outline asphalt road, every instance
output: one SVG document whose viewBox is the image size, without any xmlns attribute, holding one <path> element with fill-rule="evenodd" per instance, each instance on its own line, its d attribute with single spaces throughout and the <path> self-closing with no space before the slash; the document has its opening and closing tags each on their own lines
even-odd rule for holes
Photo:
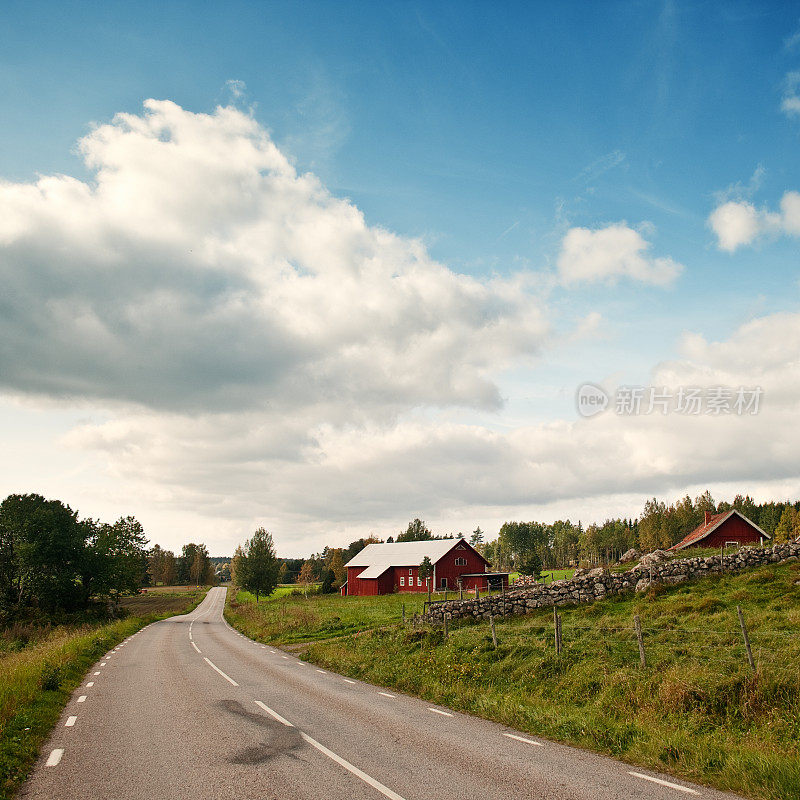
<svg viewBox="0 0 800 800">
<path fill-rule="evenodd" d="M 222 617 L 225 589 L 217 588 L 190 614 L 152 624 L 118 646 L 92 668 L 68 704 L 21 796 L 30 800 L 154 798 L 169 800 L 367 799 L 416 800 L 454 800 L 498 798 L 552 798 L 556 800 L 668 799 L 698 797 L 714 800 L 735 797 L 558 744 L 316 668 L 280 650 L 251 641 L 229 627 Z"/>
</svg>

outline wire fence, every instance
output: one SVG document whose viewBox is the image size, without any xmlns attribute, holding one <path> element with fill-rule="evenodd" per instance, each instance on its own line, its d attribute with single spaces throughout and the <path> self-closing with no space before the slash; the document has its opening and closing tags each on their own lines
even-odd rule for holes
<svg viewBox="0 0 800 800">
<path fill-rule="evenodd" d="M 540 645 L 544 655 L 548 650 L 568 661 L 576 662 L 584 658 L 597 660 L 600 655 L 611 667 L 637 663 L 642 669 L 663 670 L 677 664 L 693 663 L 699 666 L 708 665 L 716 671 L 729 670 L 739 673 L 742 667 L 749 668 L 753 673 L 766 674 L 784 684 L 790 684 L 800 691 L 800 628 L 790 626 L 795 620 L 786 615 L 778 623 L 785 622 L 786 627 L 766 627 L 755 623 L 750 629 L 744 615 L 738 607 L 730 616 L 730 623 L 720 628 L 720 613 L 714 613 L 716 627 L 695 625 L 679 626 L 667 624 L 658 619 L 632 617 L 629 623 L 609 624 L 604 620 L 592 625 L 571 618 L 571 614 L 555 608 L 549 621 L 541 618 L 524 627 L 505 628 L 502 616 L 492 616 L 488 622 L 494 648 L 506 642 L 519 643 L 523 640 Z M 463 622 L 444 620 L 442 627 L 446 638 L 452 631 L 463 627 Z M 777 624 L 773 614 L 770 625 Z"/>
</svg>

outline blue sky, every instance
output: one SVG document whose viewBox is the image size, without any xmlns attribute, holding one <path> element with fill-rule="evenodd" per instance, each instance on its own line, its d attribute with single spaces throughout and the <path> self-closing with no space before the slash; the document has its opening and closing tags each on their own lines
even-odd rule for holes
<svg viewBox="0 0 800 800">
<path fill-rule="evenodd" d="M 419 415 L 438 431 L 445 421 L 495 431 L 575 423 L 573 390 L 581 381 L 649 383 L 665 361 L 680 362 L 696 375 L 700 356 L 686 351 L 686 336 L 705 336 L 708 378 L 737 360 L 712 361 L 749 321 L 798 312 L 797 238 L 789 216 L 775 217 L 786 194 L 800 189 L 797 154 L 800 118 L 786 101 L 797 93 L 790 76 L 800 69 L 800 11 L 791 3 L 399 3 L 239 3 L 6 3 L 0 35 L 0 93 L 4 100 L 0 138 L 0 178 L 14 185 L 31 184 L 40 176 L 64 174 L 92 184 L 96 176 L 75 143 L 119 112 L 141 115 L 145 99 L 169 100 L 188 112 L 211 115 L 218 105 L 232 104 L 257 122 L 300 173 L 312 172 L 333 197 L 348 199 L 371 227 L 423 242 L 427 255 L 453 273 L 486 283 L 526 275 L 526 302 L 546 316 L 549 332 L 535 352 L 505 353 L 491 378 L 504 402 L 500 408 L 440 395 L 391 411 L 397 425 Z M 313 548 L 324 536 L 346 538 L 367 528 L 386 533 L 423 513 L 446 528 L 501 521 L 509 513 L 592 515 L 638 501 L 642 488 L 664 496 L 705 483 L 729 489 L 714 461 L 703 472 L 655 472 L 649 478 L 595 488 L 533 493 L 531 502 L 501 503 L 493 493 L 474 505 L 465 497 L 419 509 L 393 491 L 373 520 L 343 508 L 330 518 L 315 511 L 306 518 L 286 499 L 274 518 L 289 547 Z M 54 430 L 36 450 L 55 464 L 64 458 L 64 437 L 83 419 L 108 422 L 149 407 L 141 398 L 94 390 L 84 396 L 77 376 L 67 391 L 41 375 L 36 381 L 6 380 L 9 402 L 0 426 L 22 442 L 25 430 Z M 680 268 L 671 280 L 630 279 L 624 273 L 566 282 L 561 273 L 569 231 L 600 231 L 615 227 L 638 233 L 649 259 L 669 259 Z M 42 482 L 88 512 L 112 513 L 121 503 L 104 494 L 115 469 L 97 466 L 97 449 L 85 443 L 81 463 L 101 481 L 76 482 L 55 469 Z M 223 550 L 254 521 L 269 523 L 270 491 L 264 488 L 264 507 L 225 501 L 211 512 L 226 531 L 218 546 Z M 190 520 L 180 509 L 188 500 L 160 499 L 156 490 L 139 510 L 159 535 Z M 728 202 L 753 215 L 758 233 L 726 228 L 738 243 L 726 249 L 711 214 Z M 780 469 L 764 492 L 792 487 L 797 476 Z M 307 424 L 338 427 L 339 414 L 327 410 Z M 788 368 L 797 357 L 790 337 L 778 346 Z M 21 489 L 12 475 L 4 481 L 8 491 Z M 752 491 L 757 491 L 765 476 L 752 474 Z M 183 498 L 201 489 L 182 485 Z"/>
</svg>

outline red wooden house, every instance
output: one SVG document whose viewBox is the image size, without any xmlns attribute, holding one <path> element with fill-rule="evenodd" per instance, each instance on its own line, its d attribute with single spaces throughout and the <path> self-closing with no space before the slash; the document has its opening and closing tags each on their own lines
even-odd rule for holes
<svg viewBox="0 0 800 800">
<path fill-rule="evenodd" d="M 727 545 L 739 545 L 759 544 L 771 538 L 767 533 L 737 510 L 733 509 L 719 514 L 712 514 L 705 512 L 704 522 L 682 540 L 669 549 L 675 551 L 694 546 L 721 548 Z"/>
<path fill-rule="evenodd" d="M 479 552 L 463 539 L 434 540 L 368 545 L 347 563 L 347 580 L 342 589 L 342 595 L 356 596 L 385 594 L 396 592 L 428 592 L 428 583 L 419 576 L 419 565 L 427 555 L 433 565 L 433 574 L 430 579 L 432 588 L 437 591 L 457 590 L 460 584 L 464 589 L 487 588 L 490 581 L 499 588 L 501 582 L 508 586 L 508 574 L 489 573 L 490 564 Z"/>
</svg>

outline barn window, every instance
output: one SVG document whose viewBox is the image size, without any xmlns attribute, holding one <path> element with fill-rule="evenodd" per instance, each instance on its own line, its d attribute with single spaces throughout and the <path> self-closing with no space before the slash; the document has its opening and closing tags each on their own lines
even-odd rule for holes
<svg viewBox="0 0 800 800">
<path fill-rule="evenodd" d="M 448 585 L 447 579 L 448 578 L 445 577 L 441 578 L 441 587 L 442 589 L 446 589 Z"/>
<path fill-rule="evenodd" d="M 455 564 L 458 566 L 466 566 L 467 562 L 467 561 L 464 557 L 459 557 L 455 559 Z"/>
<path fill-rule="evenodd" d="M 413 576 L 413 568 L 409 568 L 409 576 Z"/>
<path fill-rule="evenodd" d="M 422 581 L 421 577 L 418 577 L 417 580 L 417 586 L 420 587 L 422 586 Z"/>
<path fill-rule="evenodd" d="M 400 584 L 401 586 L 405 586 L 405 577 L 400 577 Z"/>
</svg>

